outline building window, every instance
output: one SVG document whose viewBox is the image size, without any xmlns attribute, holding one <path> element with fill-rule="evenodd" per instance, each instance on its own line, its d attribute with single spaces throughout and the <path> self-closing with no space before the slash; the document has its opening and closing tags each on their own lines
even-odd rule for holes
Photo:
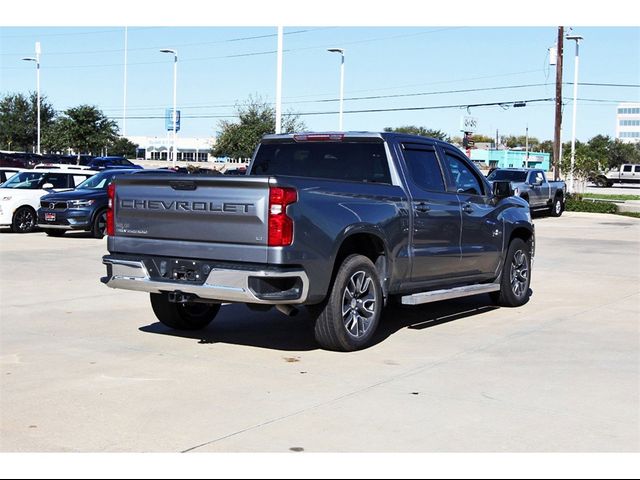
<svg viewBox="0 0 640 480">
<path fill-rule="evenodd" d="M 640 114 L 640 108 L 619 108 L 618 110 L 618 114 Z"/>
<path fill-rule="evenodd" d="M 153 160 L 159 160 L 160 158 L 160 152 L 154 151 L 155 152 L 151 152 L 151 157 L 149 157 Z"/>
<path fill-rule="evenodd" d="M 200 152 L 199 151 L 197 160 L 200 162 L 206 162 L 208 159 L 208 154 L 205 152 Z"/>
<path fill-rule="evenodd" d="M 168 156 L 168 153 L 166 152 L 161 152 L 160 151 L 161 155 L 160 159 L 163 160 L 167 160 Z"/>
<path fill-rule="evenodd" d="M 640 120 L 620 120 L 619 126 L 640 126 Z"/>
<path fill-rule="evenodd" d="M 182 155 L 182 159 L 185 161 L 193 161 L 194 159 L 194 152 L 183 152 Z"/>
<path fill-rule="evenodd" d="M 636 131 L 634 132 L 620 132 L 620 138 L 640 138 L 640 132 Z"/>
</svg>

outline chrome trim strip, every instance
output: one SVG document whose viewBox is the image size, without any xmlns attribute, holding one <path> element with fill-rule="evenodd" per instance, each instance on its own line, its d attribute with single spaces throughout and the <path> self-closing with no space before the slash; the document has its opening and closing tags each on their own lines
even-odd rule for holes
<svg viewBox="0 0 640 480">
<path fill-rule="evenodd" d="M 40 228 L 47 229 L 52 229 L 71 230 L 73 226 L 67 225 L 62 225 L 44 224 L 40 224 L 40 223 L 36 225 Z"/>
<path fill-rule="evenodd" d="M 493 284 L 482 284 L 438 290 L 418 293 L 401 297 L 401 303 L 405 305 L 415 305 L 450 299 L 457 298 L 491 292 L 500 290 L 500 284 L 495 283 Z"/>
<path fill-rule="evenodd" d="M 279 272 L 261 270 L 253 271 L 216 268 L 212 269 L 203 285 L 192 285 L 173 282 L 161 282 L 152 280 L 143 262 L 115 259 L 103 259 L 103 264 L 112 266 L 111 277 L 107 277 L 106 285 L 112 288 L 116 288 L 154 293 L 179 290 L 184 293 L 195 294 L 201 298 L 227 302 L 271 304 L 300 304 L 305 302 L 308 296 L 309 284 L 308 275 L 302 270 Z M 300 277 L 302 281 L 302 291 L 299 299 L 292 300 L 266 300 L 260 299 L 253 294 L 248 286 L 249 277 L 270 277 L 277 278 Z"/>
</svg>

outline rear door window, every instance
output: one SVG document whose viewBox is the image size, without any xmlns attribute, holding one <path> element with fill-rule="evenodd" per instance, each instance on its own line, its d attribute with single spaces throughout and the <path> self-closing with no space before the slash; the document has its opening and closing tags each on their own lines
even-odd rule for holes
<svg viewBox="0 0 640 480">
<path fill-rule="evenodd" d="M 403 155 L 411 178 L 417 186 L 425 190 L 440 192 L 445 192 L 445 184 L 439 162 L 434 148 L 407 145 L 403 145 Z"/>
<path fill-rule="evenodd" d="M 71 175 L 62 173 L 51 173 L 46 176 L 45 183 L 49 183 L 52 184 L 54 189 L 65 188 L 73 188 L 73 183 Z"/>
</svg>

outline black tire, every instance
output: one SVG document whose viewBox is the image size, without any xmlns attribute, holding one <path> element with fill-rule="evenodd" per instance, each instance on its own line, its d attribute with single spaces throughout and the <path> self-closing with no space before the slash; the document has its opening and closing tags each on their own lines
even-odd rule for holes
<svg viewBox="0 0 640 480">
<path fill-rule="evenodd" d="M 606 187 L 613 187 L 614 183 L 615 182 L 607 182 L 606 185 Z"/>
<path fill-rule="evenodd" d="M 557 195 L 554 199 L 551 206 L 550 207 L 549 212 L 550 216 L 556 217 L 560 217 L 562 214 L 564 210 L 564 204 L 563 200 L 561 196 Z"/>
<path fill-rule="evenodd" d="M 106 228 L 107 210 L 103 210 L 98 212 L 97 212 L 92 223 L 91 233 L 94 238 L 101 239 L 105 236 Z"/>
<path fill-rule="evenodd" d="M 378 274 L 374 265 L 368 258 L 361 255 L 350 255 L 344 260 L 337 273 L 328 297 L 323 304 L 311 310 L 317 313 L 315 328 L 315 338 L 323 348 L 336 351 L 353 351 L 369 346 L 380 320 L 384 302 L 383 295 Z"/>
<path fill-rule="evenodd" d="M 13 216 L 11 227 L 11 230 L 15 233 L 28 233 L 34 231 L 37 226 L 37 214 L 31 207 L 23 206 L 16 210 Z"/>
<path fill-rule="evenodd" d="M 46 234 L 46 235 L 54 237 L 61 237 L 65 234 L 65 230 L 59 229 L 44 229 L 44 231 Z"/>
<path fill-rule="evenodd" d="M 595 180 L 596 187 L 597 186 L 603 188 L 608 186 L 606 179 L 599 177 Z"/>
<path fill-rule="evenodd" d="M 508 307 L 517 307 L 526 304 L 530 298 L 531 264 L 531 255 L 529 246 L 520 238 L 514 238 L 511 242 L 508 249 L 500 279 L 501 290 L 491 293 L 492 300 L 498 305 Z"/>
<path fill-rule="evenodd" d="M 158 294 L 154 293 L 150 293 L 150 298 L 153 311 L 159 321 L 170 328 L 181 330 L 199 330 L 205 328 L 216 316 L 220 308 L 220 304 L 200 303 L 190 303 L 182 304 L 169 302 L 167 293 Z"/>
</svg>

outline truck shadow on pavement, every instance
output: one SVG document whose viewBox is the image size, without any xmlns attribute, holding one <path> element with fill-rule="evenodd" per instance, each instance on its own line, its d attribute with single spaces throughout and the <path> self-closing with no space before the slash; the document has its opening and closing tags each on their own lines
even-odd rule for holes
<svg viewBox="0 0 640 480">
<path fill-rule="evenodd" d="M 320 349 L 314 338 L 314 321 L 304 307 L 295 317 L 288 317 L 274 309 L 264 312 L 252 311 L 242 304 L 223 305 L 215 320 L 204 330 L 195 331 L 173 330 L 158 322 L 139 328 L 143 332 L 198 340 L 199 344 L 207 345 L 218 344 L 231 344 L 285 351 L 308 351 Z M 423 330 L 466 318 L 477 316 L 499 308 L 492 304 L 488 294 L 432 303 L 419 306 L 410 306 L 390 305 L 385 309 L 379 326 L 372 342 L 372 346 L 379 344 L 403 329 L 416 330 Z"/>
</svg>

